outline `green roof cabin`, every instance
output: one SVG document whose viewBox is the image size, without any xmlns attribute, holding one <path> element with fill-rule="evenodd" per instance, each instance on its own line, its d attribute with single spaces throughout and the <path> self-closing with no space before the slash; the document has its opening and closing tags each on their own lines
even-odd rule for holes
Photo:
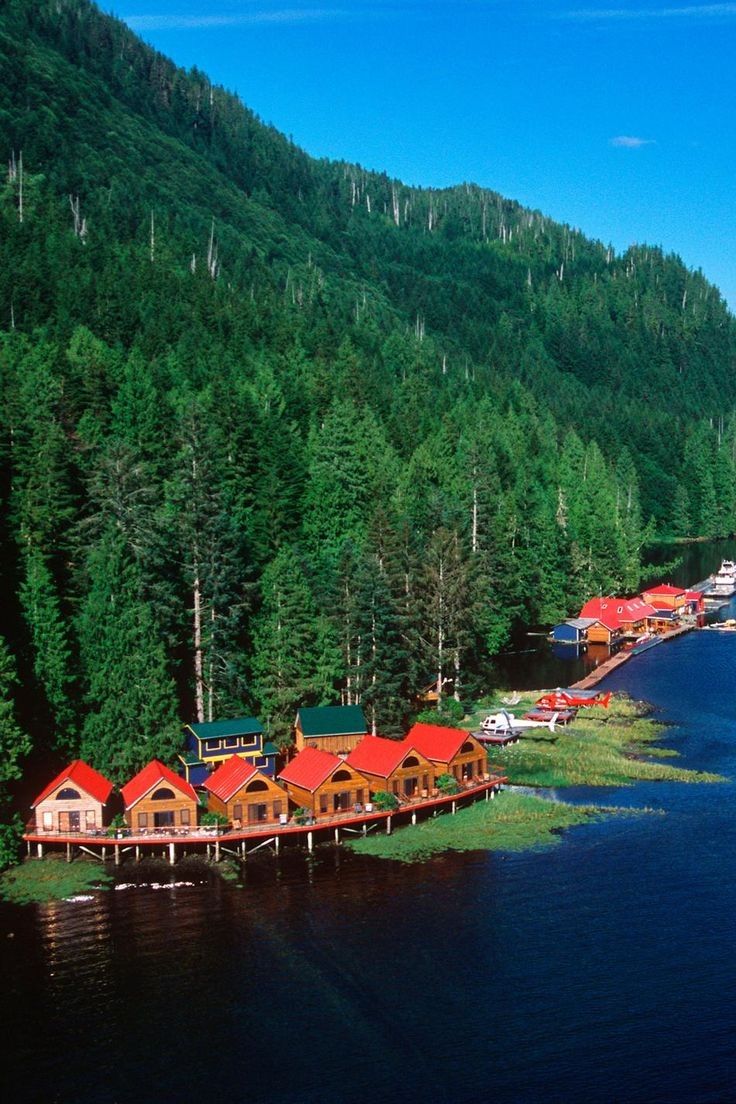
<svg viewBox="0 0 736 1104">
<path fill-rule="evenodd" d="M 268 776 L 273 777 L 275 773 L 277 750 L 273 744 L 265 741 L 263 727 L 260 721 L 253 717 L 241 717 L 227 720 L 189 724 L 185 726 L 186 740 L 186 752 L 180 756 L 186 779 L 191 785 L 201 785 L 218 766 L 233 755 L 237 755 Z"/>
<path fill-rule="evenodd" d="M 302 708 L 297 713 L 295 724 L 295 740 L 297 750 L 312 747 L 339 755 L 349 753 L 368 732 L 364 715 L 361 707 L 357 705 L 342 706 L 314 707 Z"/>
</svg>

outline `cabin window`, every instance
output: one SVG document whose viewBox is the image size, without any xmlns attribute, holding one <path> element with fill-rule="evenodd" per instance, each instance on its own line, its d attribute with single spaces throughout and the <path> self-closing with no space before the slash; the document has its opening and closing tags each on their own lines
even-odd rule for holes
<svg viewBox="0 0 736 1104">
<path fill-rule="evenodd" d="M 85 825 L 87 829 L 94 829 L 96 826 L 96 818 L 94 810 L 85 810 Z"/>
<path fill-rule="evenodd" d="M 356 804 L 363 805 L 364 793 L 363 789 L 358 789 L 356 792 Z"/>
<path fill-rule="evenodd" d="M 392 791 L 395 796 L 398 796 L 399 792 L 399 784 L 398 780 L 394 780 L 392 784 Z"/>
<path fill-rule="evenodd" d="M 57 793 L 56 800 L 79 800 L 81 795 L 76 789 L 69 787 L 65 787 Z"/>
<path fill-rule="evenodd" d="M 338 770 L 333 776 L 332 780 L 335 782 L 346 781 L 350 781 L 352 776 L 350 772 L 346 770 Z"/>
<path fill-rule="evenodd" d="M 237 747 L 240 741 L 237 737 L 229 737 L 224 740 L 224 748 L 232 748 Z"/>
<path fill-rule="evenodd" d="M 172 800 L 175 798 L 174 792 L 169 788 L 161 787 L 152 794 L 151 799 L 155 801 Z"/>
<path fill-rule="evenodd" d="M 404 761 L 402 765 L 405 768 L 419 767 L 419 763 L 418 759 L 414 756 L 408 756 Z"/>
<path fill-rule="evenodd" d="M 325 814 L 328 812 L 328 796 L 325 792 L 320 795 L 320 813 Z"/>
<path fill-rule="evenodd" d="M 248 819 L 249 823 L 256 823 L 264 821 L 267 819 L 267 804 L 253 803 L 248 805 Z"/>
<path fill-rule="evenodd" d="M 139 829 L 144 829 L 148 827 L 148 814 L 144 812 L 138 814 L 138 825 Z"/>
<path fill-rule="evenodd" d="M 189 826 L 191 822 L 190 815 L 191 817 L 191 811 L 187 808 L 183 808 L 180 812 L 180 824 L 183 826 Z"/>
<path fill-rule="evenodd" d="M 43 812 L 43 828 L 46 830 L 51 830 L 53 827 L 53 812 Z"/>
<path fill-rule="evenodd" d="M 347 811 L 351 805 L 350 799 L 350 791 L 343 791 L 334 795 L 334 812 Z"/>
<path fill-rule="evenodd" d="M 264 781 L 260 779 L 256 779 L 246 787 L 246 792 L 249 793 L 264 791 L 268 790 L 268 784 Z"/>
<path fill-rule="evenodd" d="M 462 754 L 470 753 L 474 751 L 473 743 L 469 741 L 464 743 L 461 749 Z"/>
<path fill-rule="evenodd" d="M 210 751 L 214 751 L 220 749 L 222 745 L 222 741 L 213 739 L 205 741 L 205 748 Z"/>
<path fill-rule="evenodd" d="M 275 800 L 273 803 L 273 813 L 274 819 L 278 819 L 281 815 L 282 811 L 282 800 Z"/>
<path fill-rule="evenodd" d="M 158 828 L 169 827 L 173 826 L 175 821 L 175 815 L 173 810 L 166 810 L 154 813 L 154 827 Z"/>
<path fill-rule="evenodd" d="M 243 815 L 243 808 L 242 803 L 238 803 L 233 806 L 233 819 L 238 821 L 242 821 Z"/>
</svg>

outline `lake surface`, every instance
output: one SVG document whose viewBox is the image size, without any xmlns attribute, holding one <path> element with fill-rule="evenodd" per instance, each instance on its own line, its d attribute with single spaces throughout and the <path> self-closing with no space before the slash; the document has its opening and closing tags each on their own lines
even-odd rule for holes
<svg viewBox="0 0 736 1104">
<path fill-rule="evenodd" d="M 198 881 L 172 889 L 137 887 L 93 895 L 93 900 L 24 908 L 0 907 L 3 1081 L 15 1101 L 117 1104 L 189 1100 L 302 1104 L 333 1100 L 473 1102 L 722 1102 L 736 1099 L 736 792 L 731 781 L 721 785 L 646 784 L 594 794 L 607 803 L 651 808 L 652 813 L 573 828 L 556 849 L 522 855 L 458 854 L 407 867 L 324 847 L 311 858 L 297 851 L 249 861 L 243 886 L 226 885 L 191 868 L 129 867 L 125 879 Z M 736 776 L 736 635 L 692 633 L 634 658 L 604 684 L 653 702 L 672 725 L 665 741 L 683 754 L 683 764 Z"/>
</svg>

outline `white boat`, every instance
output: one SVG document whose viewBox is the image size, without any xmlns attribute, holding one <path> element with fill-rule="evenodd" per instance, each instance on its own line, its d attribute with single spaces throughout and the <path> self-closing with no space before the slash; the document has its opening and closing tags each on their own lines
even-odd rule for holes
<svg viewBox="0 0 736 1104">
<path fill-rule="evenodd" d="M 726 599 L 732 597 L 736 592 L 736 565 L 733 561 L 724 559 L 718 571 L 712 576 L 704 594 L 705 598 L 718 599 Z"/>
</svg>

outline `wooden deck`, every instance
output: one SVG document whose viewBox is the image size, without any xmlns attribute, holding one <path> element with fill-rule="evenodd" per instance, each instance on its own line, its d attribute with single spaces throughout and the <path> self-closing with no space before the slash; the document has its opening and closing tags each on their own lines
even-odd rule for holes
<svg viewBox="0 0 736 1104">
<path fill-rule="evenodd" d="M 41 859 L 45 849 L 66 850 L 67 861 L 71 861 L 77 851 L 104 861 L 111 859 L 118 865 L 125 856 L 132 854 L 137 861 L 144 855 L 163 854 L 172 864 L 190 853 L 203 853 L 217 861 L 225 854 L 244 860 L 249 854 L 266 847 L 278 853 L 282 844 L 290 840 L 298 844 L 305 844 L 311 852 L 316 842 L 340 842 L 341 834 L 363 835 L 382 826 L 389 835 L 393 827 L 409 823 L 415 824 L 420 816 L 430 816 L 447 811 L 454 813 L 463 805 L 482 799 L 493 799 L 508 780 L 505 776 L 492 775 L 481 782 L 463 788 L 456 794 L 408 801 L 391 811 L 353 812 L 318 818 L 311 823 L 282 825 L 274 823 L 254 825 L 236 830 L 217 831 L 209 828 L 193 828 L 183 835 L 165 830 L 112 837 L 81 832 L 65 834 L 28 829 L 23 836 L 29 857 L 34 853 Z"/>
</svg>

